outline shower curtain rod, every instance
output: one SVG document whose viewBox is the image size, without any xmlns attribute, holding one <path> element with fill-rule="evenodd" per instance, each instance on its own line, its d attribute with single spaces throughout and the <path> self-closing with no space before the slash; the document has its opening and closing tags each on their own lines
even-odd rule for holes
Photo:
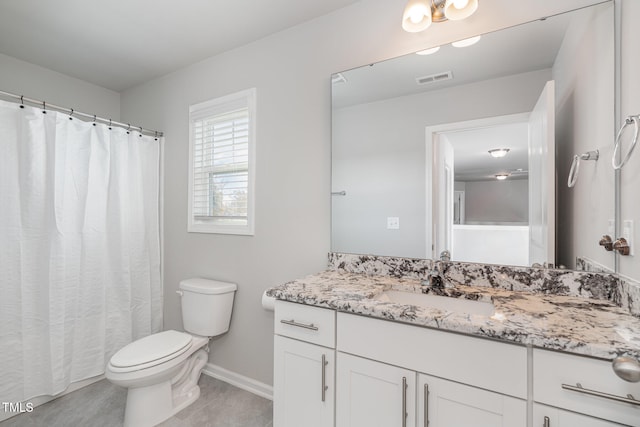
<svg viewBox="0 0 640 427">
<path fill-rule="evenodd" d="M 67 114 L 71 117 L 75 116 L 90 119 L 94 122 L 98 122 L 127 129 L 128 130 L 137 130 L 142 134 L 146 134 L 152 136 L 159 137 L 163 137 L 163 132 L 147 129 L 137 126 L 132 126 L 127 123 L 123 123 L 81 112 L 68 108 L 63 107 L 53 104 L 46 103 L 46 102 L 3 91 L 0 90 L 0 95 L 15 99 L 23 104 L 26 102 L 35 106 L 41 106 L 45 110 L 55 110 Z"/>
</svg>

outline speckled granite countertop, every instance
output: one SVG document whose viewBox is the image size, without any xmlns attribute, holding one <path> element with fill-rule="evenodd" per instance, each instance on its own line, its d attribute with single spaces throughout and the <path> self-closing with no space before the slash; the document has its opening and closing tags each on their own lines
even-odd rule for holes
<svg viewBox="0 0 640 427">
<path fill-rule="evenodd" d="M 582 297 L 553 295 L 486 287 L 460 286 L 443 289 L 431 289 L 421 286 L 420 280 L 416 279 L 375 276 L 337 271 L 326 271 L 268 289 L 267 295 L 283 300 L 416 325 L 501 340 L 508 342 L 596 357 L 610 360 L 622 354 L 640 359 L 640 319 L 609 301 Z M 491 317 L 399 304 L 371 299 L 387 290 L 400 290 L 414 292 L 445 294 L 450 297 L 493 302 L 496 311 Z"/>
</svg>

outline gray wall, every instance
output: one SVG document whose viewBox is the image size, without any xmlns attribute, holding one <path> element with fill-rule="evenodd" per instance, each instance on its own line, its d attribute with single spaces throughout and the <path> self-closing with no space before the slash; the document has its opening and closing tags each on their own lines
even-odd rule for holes
<svg viewBox="0 0 640 427">
<path fill-rule="evenodd" d="M 200 276 L 237 282 L 239 287 L 230 332 L 213 342 L 210 361 L 227 369 L 268 384 L 272 384 L 273 316 L 260 307 L 260 296 L 265 288 L 324 269 L 330 240 L 330 96 L 329 77 L 331 73 L 407 53 L 594 2 L 590 0 L 548 0 L 521 2 L 502 0 L 483 3 L 477 15 L 467 22 L 435 25 L 423 34 L 408 34 L 401 29 L 400 19 L 406 0 L 363 0 L 349 7 L 175 72 L 122 93 L 122 118 L 149 128 L 162 129 L 166 134 L 165 215 L 165 328 L 181 328 L 179 301 L 175 293 L 179 279 Z M 187 233 L 188 105 L 250 87 L 257 87 L 257 153 L 256 234 L 252 237 Z"/>
<path fill-rule="evenodd" d="M 86 82 L 0 53 L 0 90 L 62 106 L 116 121 L 120 121 L 120 94 L 115 92 Z"/>
<path fill-rule="evenodd" d="M 465 224 L 527 225 L 528 225 L 528 179 L 492 181 L 482 181 L 466 182 L 465 189 Z"/>
</svg>

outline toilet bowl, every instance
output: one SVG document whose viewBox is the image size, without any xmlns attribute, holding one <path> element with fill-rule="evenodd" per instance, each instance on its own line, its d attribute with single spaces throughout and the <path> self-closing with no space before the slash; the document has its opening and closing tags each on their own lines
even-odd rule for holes
<svg viewBox="0 0 640 427">
<path fill-rule="evenodd" d="M 203 279 L 190 279 L 181 281 L 179 293 L 182 298 L 183 327 L 190 333 L 169 330 L 150 335 L 129 344 L 114 354 L 107 365 L 105 375 L 108 380 L 117 385 L 128 388 L 124 423 L 125 427 L 134 427 L 154 426 L 169 418 L 198 399 L 200 390 L 197 384 L 203 368 L 208 361 L 208 345 L 210 337 L 226 332 L 229 327 L 234 294 L 237 288 L 235 284 Z"/>
</svg>

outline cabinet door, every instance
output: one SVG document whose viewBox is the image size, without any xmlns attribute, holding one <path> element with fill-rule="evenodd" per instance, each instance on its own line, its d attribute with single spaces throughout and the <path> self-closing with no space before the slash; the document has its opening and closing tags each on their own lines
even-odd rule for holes
<svg viewBox="0 0 640 427">
<path fill-rule="evenodd" d="M 415 427 L 415 388 L 416 372 L 338 352 L 337 358 L 337 376 L 338 380 L 337 389 L 336 427 Z"/>
<path fill-rule="evenodd" d="M 572 412 L 534 403 L 533 416 L 533 427 L 618 427 L 623 425 Z"/>
<path fill-rule="evenodd" d="M 334 389 L 335 365 L 335 350 L 275 335 L 274 342 L 274 427 L 329 427 L 334 425 L 334 409 L 335 393 Z"/>
<path fill-rule="evenodd" d="M 526 401 L 510 397 L 454 382 L 422 374 L 418 375 L 418 426 L 441 427 L 471 426 L 478 427 L 524 427 L 527 423 L 527 414 Z"/>
</svg>

